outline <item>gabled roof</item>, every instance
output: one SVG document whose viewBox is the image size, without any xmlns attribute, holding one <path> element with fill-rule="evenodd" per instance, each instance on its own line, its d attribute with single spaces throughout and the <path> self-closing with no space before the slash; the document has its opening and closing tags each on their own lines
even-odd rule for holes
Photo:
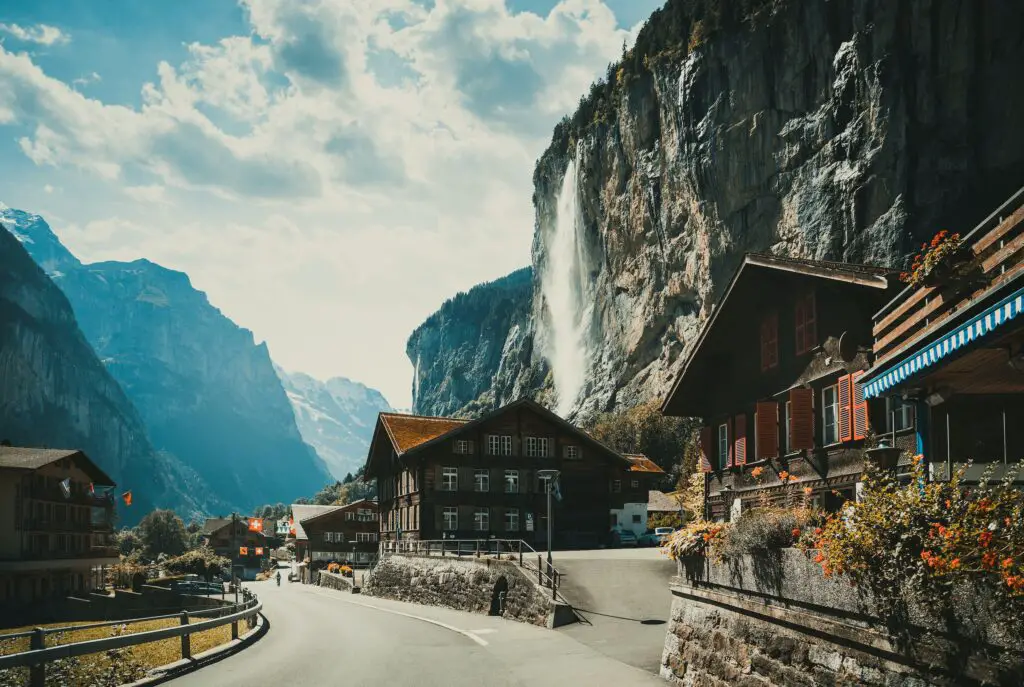
<svg viewBox="0 0 1024 687">
<path fill-rule="evenodd" d="M 230 524 L 232 518 L 207 518 L 200 533 L 206 535 L 211 535 Z"/>
<path fill-rule="evenodd" d="M 347 504 L 329 506 L 330 509 L 304 518 L 301 523 L 304 527 L 315 523 L 317 520 L 354 509 L 364 508 L 372 508 L 376 513 L 378 508 L 378 501 L 364 498 Z"/>
<path fill-rule="evenodd" d="M 631 472 L 642 472 L 665 475 L 665 472 L 653 461 L 642 454 L 623 454 L 631 463 L 629 470 Z"/>
<path fill-rule="evenodd" d="M 764 271 L 785 272 L 806 277 L 840 282 L 863 288 L 875 290 L 882 295 L 893 286 L 896 273 L 893 269 L 867 265 L 796 258 L 752 252 L 746 254 L 725 291 L 702 328 L 695 343 L 690 349 L 672 388 L 662 404 L 662 413 L 668 415 L 674 414 L 670 407 L 710 334 L 714 329 L 734 292 L 741 290 L 739 286 L 749 278 Z"/>
<path fill-rule="evenodd" d="M 442 441 L 450 440 L 474 429 L 496 417 L 515 408 L 526 407 L 567 431 L 575 434 L 588 444 L 619 461 L 627 468 L 631 465 L 625 457 L 538 403 L 528 398 L 523 398 L 496 409 L 476 419 L 470 421 L 454 418 L 432 418 L 420 416 L 405 416 L 393 413 L 380 413 L 377 425 L 369 449 L 364 474 L 371 475 L 370 464 L 375 446 L 382 431 L 386 433 L 398 457 L 406 456 L 421 451 Z M 438 431 L 448 423 L 448 427 L 444 432 L 439 431 L 432 437 L 420 436 L 417 441 L 404 444 L 393 436 L 388 426 L 396 418 L 409 418 L 413 420 L 433 420 L 438 422 L 433 429 Z"/>
<path fill-rule="evenodd" d="M 66 458 L 71 458 L 73 462 L 91 478 L 94 484 L 104 486 L 114 486 L 115 482 L 82 451 L 71 449 L 48 449 L 6 446 L 0 446 L 0 468 L 34 471 L 45 466 Z"/>
<path fill-rule="evenodd" d="M 468 423 L 468 420 L 444 417 L 433 417 L 381 412 L 379 416 L 379 420 L 396 451 L 400 455 Z"/>
<path fill-rule="evenodd" d="M 314 505 L 292 504 L 292 509 L 296 540 L 304 540 L 308 538 L 302 526 L 302 522 L 310 520 L 316 517 L 342 509 L 342 506 L 326 505 Z"/>
<path fill-rule="evenodd" d="M 651 489 L 648 493 L 648 512 L 678 512 L 681 508 L 680 504 L 676 497 L 678 493 L 666 493 Z"/>
</svg>

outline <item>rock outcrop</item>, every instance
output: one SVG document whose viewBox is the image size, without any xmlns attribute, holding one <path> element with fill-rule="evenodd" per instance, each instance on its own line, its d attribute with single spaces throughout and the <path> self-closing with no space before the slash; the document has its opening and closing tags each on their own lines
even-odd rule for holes
<svg viewBox="0 0 1024 687">
<path fill-rule="evenodd" d="M 133 491 L 133 507 L 125 508 L 118 500 L 120 524 L 133 524 L 153 507 L 171 507 L 183 513 L 198 512 L 208 496 L 205 484 L 170 456 L 158 454 L 149 440 L 144 424 L 127 396 L 96 355 L 79 328 L 67 298 L 35 262 L 12 233 L 0 228 L 0 438 L 20 446 L 82 449 L 123 488 Z M 13 221 L 2 224 L 11 227 L 14 233 L 25 238 Z"/>
<path fill-rule="evenodd" d="M 70 301 L 83 334 L 139 412 L 154 447 L 174 456 L 201 478 L 225 505 L 246 512 L 262 504 L 289 500 L 315 493 L 329 480 L 328 471 L 313 449 L 302 441 L 289 400 L 274 369 L 266 343 L 255 343 L 252 332 L 237 326 L 209 302 L 205 294 L 193 288 L 187 275 L 144 260 L 81 264 L 54 249 L 60 242 L 40 216 L 5 210 L 4 223 L 16 224 L 29 253 L 50 270 L 51 276 Z"/>
<path fill-rule="evenodd" d="M 805 3 L 798 0 L 670 0 L 649 19 L 634 45 L 581 102 L 579 110 L 556 127 L 551 144 L 538 161 L 534 174 L 536 219 L 533 264 L 536 285 L 543 285 L 557 224 L 559 194 L 571 158 L 578 172 L 574 181 L 587 309 L 585 343 L 586 381 L 569 414 L 575 416 L 632 405 L 665 394 L 686 350 L 711 312 L 744 253 L 756 250 L 809 258 L 901 266 L 912 248 L 942 228 L 966 231 L 1024 182 L 1024 92 L 1015 86 L 1024 56 L 1024 5 L 1013 2 L 850 0 Z M 549 359 L 544 343 L 551 339 L 550 293 L 534 288 L 529 324 L 514 324 L 534 332 L 519 356 L 502 361 L 507 378 L 529 378 L 540 392 L 537 372 Z M 419 374 L 418 398 L 442 396 L 447 379 Z M 471 357 L 448 375 L 467 388 L 487 381 L 472 376 Z M 453 349 L 441 349 L 420 358 L 420 370 L 452 356 Z M 508 330 L 488 335 L 500 341 Z"/>
<path fill-rule="evenodd" d="M 292 406 L 299 431 L 304 441 L 314 448 L 335 479 L 340 481 L 350 474 L 354 475 L 364 465 L 378 414 L 393 410 L 379 391 L 343 377 L 335 377 L 323 382 L 303 373 L 289 373 L 277 366 L 276 370 L 282 382 Z"/>
</svg>

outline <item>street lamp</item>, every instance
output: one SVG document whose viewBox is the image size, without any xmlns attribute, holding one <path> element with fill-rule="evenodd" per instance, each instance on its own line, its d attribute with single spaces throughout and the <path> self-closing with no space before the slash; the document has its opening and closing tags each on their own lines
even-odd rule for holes
<svg viewBox="0 0 1024 687">
<path fill-rule="evenodd" d="M 551 579 L 553 569 L 552 558 L 552 542 L 553 532 L 552 521 L 553 517 L 552 500 L 554 481 L 558 478 L 560 471 L 553 469 L 543 469 L 538 471 L 538 477 L 546 482 L 547 502 L 547 557 L 548 575 Z"/>
</svg>

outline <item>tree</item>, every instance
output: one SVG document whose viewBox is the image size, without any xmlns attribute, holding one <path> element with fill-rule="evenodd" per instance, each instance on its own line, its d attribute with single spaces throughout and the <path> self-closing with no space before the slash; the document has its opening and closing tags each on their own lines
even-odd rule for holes
<svg viewBox="0 0 1024 687">
<path fill-rule="evenodd" d="M 213 577 L 229 569 L 230 565 L 229 559 L 215 554 L 213 550 L 208 547 L 200 547 L 165 562 L 163 567 L 172 574 L 184 574 L 189 573 L 198 575 L 209 581 Z"/>
<path fill-rule="evenodd" d="M 687 449 L 698 429 L 698 421 L 688 418 L 674 418 L 661 415 L 658 401 L 652 401 L 620 412 L 604 413 L 594 418 L 585 428 L 592 436 L 614 449 L 623 453 L 642 453 L 652 460 L 668 473 L 673 484 L 677 482 L 681 475 L 688 475 L 696 469 L 695 457 Z"/>
<path fill-rule="evenodd" d="M 351 472 L 348 472 L 343 480 L 343 484 L 349 484 L 354 481 L 355 478 Z"/>
<path fill-rule="evenodd" d="M 146 553 L 149 557 L 156 558 L 161 552 L 170 556 L 180 556 L 186 549 L 187 535 L 183 521 L 171 510 L 154 510 L 143 518 L 138 527 L 138 533 Z"/>
<path fill-rule="evenodd" d="M 125 556 L 130 556 L 135 552 L 142 549 L 143 545 L 136 529 L 132 528 L 124 528 L 115 534 L 115 541 L 120 553 Z"/>
</svg>

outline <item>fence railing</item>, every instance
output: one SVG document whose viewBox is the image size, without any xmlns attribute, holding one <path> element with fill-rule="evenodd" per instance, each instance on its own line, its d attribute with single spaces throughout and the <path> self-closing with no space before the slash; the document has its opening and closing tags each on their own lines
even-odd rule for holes
<svg viewBox="0 0 1024 687">
<path fill-rule="evenodd" d="M 242 589 L 242 602 L 201 611 L 183 611 L 173 614 L 54 628 L 37 628 L 32 631 L 0 635 L 0 641 L 30 637 L 30 651 L 0 656 L 0 670 L 21 667 L 30 667 L 29 687 L 44 687 L 46 664 L 52 661 L 148 643 L 174 637 L 181 637 L 181 659 L 191 659 L 191 634 L 210 630 L 230 623 L 232 627 L 232 640 L 239 638 L 238 623 L 244 620 L 250 629 L 254 628 L 262 606 L 257 597 L 247 589 Z M 53 634 L 105 627 L 125 626 L 137 623 L 178 618 L 180 626 L 47 647 L 46 637 Z M 205 616 L 220 616 L 196 622 L 192 619 Z"/>
<path fill-rule="evenodd" d="M 441 540 L 409 540 L 381 542 L 379 559 L 386 554 L 437 556 L 470 556 L 478 558 L 485 556 L 492 556 L 499 560 L 508 560 L 519 565 L 522 569 L 532 575 L 536 573 L 538 585 L 551 589 L 553 599 L 560 599 L 564 602 L 569 603 L 558 594 L 558 590 L 561 574 L 553 565 L 544 560 L 544 555 L 534 549 L 526 541 L 515 539 L 443 539 Z"/>
</svg>

